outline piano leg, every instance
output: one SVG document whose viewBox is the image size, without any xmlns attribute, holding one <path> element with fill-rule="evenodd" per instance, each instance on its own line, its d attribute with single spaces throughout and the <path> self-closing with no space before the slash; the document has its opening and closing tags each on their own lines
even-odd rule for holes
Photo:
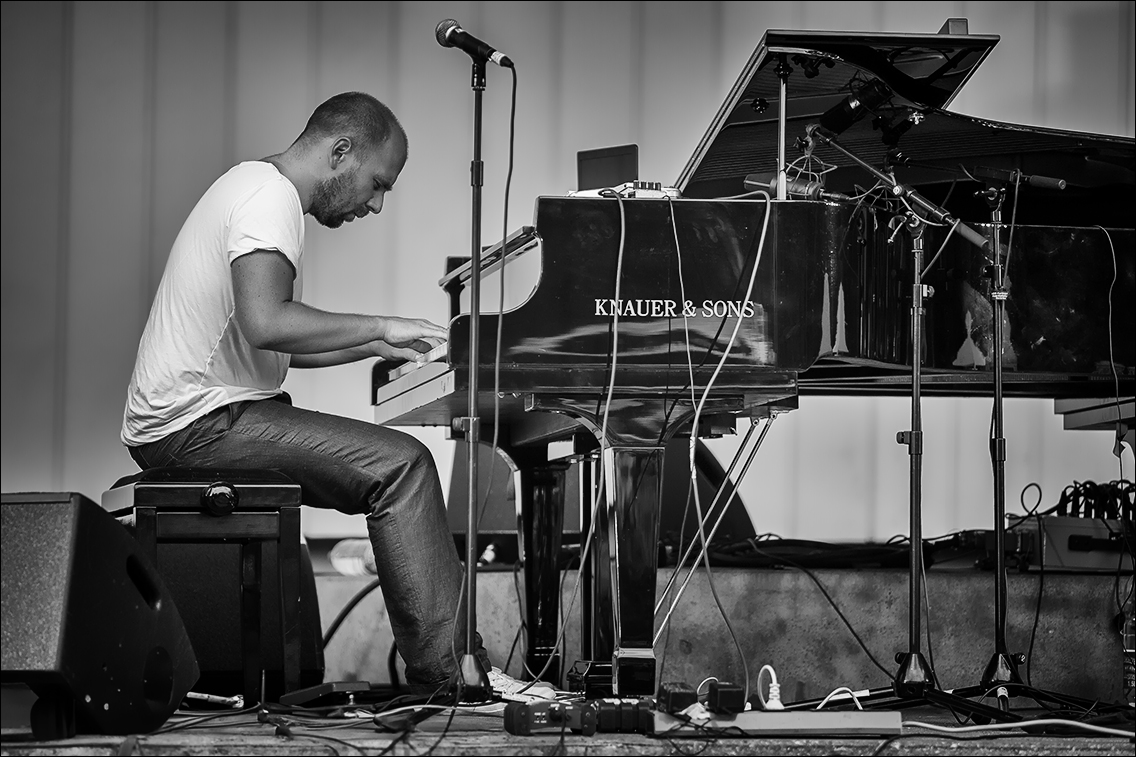
<svg viewBox="0 0 1136 757">
<path fill-rule="evenodd" d="M 603 458 L 607 494 L 606 511 L 598 520 L 597 539 L 601 545 L 606 541 L 606 549 L 596 550 L 595 575 L 597 604 L 594 619 L 596 626 L 594 655 L 600 660 L 610 655 L 612 663 L 612 689 L 617 697 L 651 696 L 655 691 L 656 662 L 653 647 L 655 590 L 658 553 L 658 530 L 665 446 L 615 447 L 604 449 Z"/>
<path fill-rule="evenodd" d="M 656 662 L 653 649 L 655 589 L 658 554 L 658 529 L 665 447 L 615 447 L 604 450 L 605 498 L 598 509 L 590 559 L 592 600 L 584 612 L 582 638 L 590 648 L 588 690 L 602 691 L 608 673 L 612 694 L 631 697 L 654 694 Z M 526 663 L 531 672 L 546 680 L 559 681 L 562 662 L 557 644 L 560 597 L 560 562 L 567 463 L 547 463 L 544 445 L 510 452 L 521 473 L 521 521 L 525 587 Z"/>
<path fill-rule="evenodd" d="M 525 596 L 526 644 L 526 665 L 531 673 L 543 680 L 556 682 L 560 680 L 562 663 L 557 645 L 560 603 L 560 560 L 568 463 L 548 463 L 546 444 L 510 452 L 520 471 L 521 524 Z"/>
<path fill-rule="evenodd" d="M 598 641 L 595 637 L 594 613 L 596 605 L 596 590 L 594 565 L 596 564 L 596 539 L 593 535 L 593 542 L 589 551 L 589 559 L 579 561 L 579 575 L 581 584 L 580 593 L 580 651 L 582 660 L 593 660 Z M 580 550 L 583 555 L 586 536 L 591 530 L 594 499 L 597 494 L 595 487 L 597 476 L 598 454 L 584 455 L 578 465 L 578 503 L 580 522 Z M 605 529 L 595 533 L 606 533 Z"/>
<path fill-rule="evenodd" d="M 591 634 L 586 627 L 583 634 L 591 640 L 593 660 L 583 663 L 584 691 L 599 691 L 588 679 L 592 673 L 597 682 L 609 670 L 611 693 L 621 697 L 649 696 L 655 693 L 656 664 L 653 647 L 659 522 L 661 510 L 665 447 L 663 428 L 682 428 L 693 411 L 687 408 L 676 411 L 672 400 L 617 399 L 609 403 L 610 417 L 601 420 L 594 399 L 531 398 L 528 410 L 562 413 L 576 418 L 599 438 L 605 435 L 609 443 L 601 448 L 605 500 L 596 515 L 596 534 L 592 549 L 594 576 Z M 559 567 L 547 558 L 531 566 L 527 547 L 525 563 L 527 586 L 530 649 L 537 649 L 545 638 L 546 659 L 554 654 L 555 633 L 547 631 L 556 627 L 559 594 L 547 583 L 560 577 Z M 521 508 L 555 507 L 557 515 L 526 517 L 524 539 L 533 546 L 559 544 L 559 520 L 556 536 L 539 534 L 533 528 L 550 526 L 563 510 L 563 473 L 559 473 L 555 487 L 524 486 Z M 529 458 L 534 482 L 542 464 L 539 458 Z M 546 456 L 545 445 L 532 446 Z M 582 669 L 574 667 L 571 676 L 580 674 Z"/>
</svg>

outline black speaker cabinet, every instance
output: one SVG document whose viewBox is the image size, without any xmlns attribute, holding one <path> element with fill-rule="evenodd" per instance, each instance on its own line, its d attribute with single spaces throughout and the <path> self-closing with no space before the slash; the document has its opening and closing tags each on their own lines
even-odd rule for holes
<svg viewBox="0 0 1136 757">
<path fill-rule="evenodd" d="M 0 496 L 2 616 L 2 684 L 25 684 L 39 697 L 32 711 L 33 734 L 41 738 L 68 736 L 77 732 L 115 734 L 148 733 L 163 725 L 198 679 L 199 669 L 189 635 L 162 578 L 124 527 L 95 503 L 79 493 L 6 493 Z"/>
</svg>

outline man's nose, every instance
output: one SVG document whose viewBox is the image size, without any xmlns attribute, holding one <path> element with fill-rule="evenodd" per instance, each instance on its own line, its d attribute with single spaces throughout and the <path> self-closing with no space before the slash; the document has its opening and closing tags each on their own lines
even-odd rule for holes
<svg viewBox="0 0 1136 757">
<path fill-rule="evenodd" d="M 378 193 L 370 201 L 366 203 L 366 207 L 370 210 L 371 213 L 377 214 L 381 212 L 384 201 L 384 193 Z"/>
</svg>

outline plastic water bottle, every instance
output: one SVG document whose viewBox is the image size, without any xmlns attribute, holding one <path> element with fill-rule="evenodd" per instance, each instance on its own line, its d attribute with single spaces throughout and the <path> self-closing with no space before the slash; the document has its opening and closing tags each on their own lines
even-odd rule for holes
<svg viewBox="0 0 1136 757">
<path fill-rule="evenodd" d="M 333 568 L 342 575 L 357 576 L 377 575 L 377 570 L 375 558 L 372 546 L 369 540 L 364 538 L 343 539 L 333 546 L 328 556 Z"/>
<path fill-rule="evenodd" d="M 1129 707 L 1136 707 L 1136 666 L 1136 618 L 1134 614 L 1136 603 L 1130 598 L 1124 610 L 1123 627 L 1123 684 L 1125 700 Z"/>
</svg>

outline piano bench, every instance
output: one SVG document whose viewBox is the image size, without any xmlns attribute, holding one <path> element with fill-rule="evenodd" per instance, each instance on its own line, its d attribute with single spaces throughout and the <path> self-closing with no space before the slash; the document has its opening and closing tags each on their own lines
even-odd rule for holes
<svg viewBox="0 0 1136 757">
<path fill-rule="evenodd" d="M 187 617 L 189 608 L 179 608 L 199 658 L 203 682 L 211 665 L 201 658 L 205 650 L 216 657 L 235 656 L 218 647 L 232 646 L 232 638 L 216 639 L 223 604 L 205 588 L 211 582 L 222 590 L 239 586 L 239 660 L 229 666 L 238 671 L 246 707 L 262 701 L 262 671 L 268 670 L 266 648 L 277 649 L 262 609 L 261 584 L 265 573 L 278 575 L 280 637 L 284 693 L 301 688 L 301 573 L 300 486 L 278 471 L 251 469 L 155 468 L 118 480 L 102 497 L 102 507 L 128 526 L 167 584 L 174 602 L 200 607 L 199 616 Z M 240 546 L 236 575 L 217 575 L 217 566 L 225 561 L 202 555 L 233 552 L 221 547 L 185 552 L 193 546 L 226 544 Z M 177 562 L 188 553 L 203 565 L 183 583 L 183 591 L 175 591 L 170 579 L 185 576 L 186 566 Z M 265 608 L 277 607 L 273 597 L 266 597 Z M 322 653 L 318 673 L 322 681 Z M 304 608 L 306 612 L 318 612 L 318 608 Z M 212 693 L 237 693 L 231 689 Z"/>
</svg>

